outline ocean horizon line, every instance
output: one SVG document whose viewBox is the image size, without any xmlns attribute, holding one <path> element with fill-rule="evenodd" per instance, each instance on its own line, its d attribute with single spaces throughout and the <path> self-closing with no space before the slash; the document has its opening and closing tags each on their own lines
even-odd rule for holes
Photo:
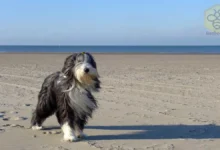
<svg viewBox="0 0 220 150">
<path fill-rule="evenodd" d="M 93 46 L 86 45 L 88 46 L 72 46 L 64 45 L 60 46 L 54 45 L 45 45 L 47 46 L 41 45 L 12 45 L 0 45 L 0 52 L 3 53 L 11 53 L 13 52 L 18 53 L 16 52 L 23 53 L 61 53 L 78 52 L 82 52 L 82 51 L 94 53 L 118 53 L 116 54 L 123 53 L 127 53 L 156 54 L 220 54 L 220 46 L 213 46 L 215 45 L 209 46 L 158 46 L 134 46 L 136 45 L 130 46 L 112 46 L 100 46 L 102 45 L 97 46 L 93 45 Z"/>
<path fill-rule="evenodd" d="M 3 44 L 1 45 L 0 43 L 0 47 L 5 46 L 10 46 L 8 47 L 15 46 L 37 46 L 35 47 L 41 46 L 39 47 L 43 46 L 47 47 L 48 46 L 58 46 L 63 47 L 67 46 L 76 47 L 74 46 L 79 47 L 91 47 L 89 46 L 94 47 L 98 46 L 101 47 L 105 46 L 112 47 L 119 47 L 117 46 L 126 47 L 135 47 L 133 46 L 138 47 L 204 47 L 202 46 L 206 47 L 209 46 L 207 47 L 219 46 L 220 48 L 220 45 L 72 45 L 64 44 L 66 45 L 59 44 L 55 45 L 57 44 L 46 45 L 48 44 L 42 45 L 44 44 L 29 44 L 31 45 L 27 44 Z"/>
</svg>

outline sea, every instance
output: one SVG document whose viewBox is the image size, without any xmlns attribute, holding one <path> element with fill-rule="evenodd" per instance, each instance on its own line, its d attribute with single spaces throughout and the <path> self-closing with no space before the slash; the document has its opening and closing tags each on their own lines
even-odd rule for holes
<svg viewBox="0 0 220 150">
<path fill-rule="evenodd" d="M 6 45 L 2 46 L 0 46 L 0 53 L 64 53 L 81 52 L 86 51 L 84 52 L 99 53 L 147 53 L 166 54 L 220 54 L 220 46 L 63 46 L 57 45 L 59 46 L 33 46 L 27 45 L 29 46 L 15 45 Z"/>
</svg>

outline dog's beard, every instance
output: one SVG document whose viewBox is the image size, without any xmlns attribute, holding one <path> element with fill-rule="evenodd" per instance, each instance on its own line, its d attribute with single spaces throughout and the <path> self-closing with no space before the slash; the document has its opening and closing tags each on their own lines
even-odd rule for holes
<svg viewBox="0 0 220 150">
<path fill-rule="evenodd" d="M 87 74 L 84 73 L 84 74 L 80 76 L 80 79 L 81 83 L 86 85 L 90 85 L 94 84 L 94 82 L 97 78 L 97 77 L 93 75 Z"/>
</svg>

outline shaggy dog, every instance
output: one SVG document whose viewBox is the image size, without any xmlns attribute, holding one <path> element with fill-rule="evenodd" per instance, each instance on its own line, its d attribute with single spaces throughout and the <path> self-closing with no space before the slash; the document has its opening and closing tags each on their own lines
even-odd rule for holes
<svg viewBox="0 0 220 150">
<path fill-rule="evenodd" d="M 93 91 L 98 92 L 100 88 L 100 82 L 96 63 L 93 56 L 90 53 L 84 52 L 82 53 L 75 53 L 67 57 L 64 63 L 62 70 L 51 74 L 45 78 L 38 96 L 38 102 L 35 110 L 32 115 L 31 126 L 33 130 L 38 130 L 42 129 L 42 124 L 45 120 L 47 118 L 55 113 L 58 121 L 64 134 L 63 141 L 76 141 L 84 136 L 83 131 L 84 127 L 89 119 L 87 118 L 92 118 L 92 114 L 94 110 L 98 107 L 97 102 L 91 93 Z"/>
</svg>

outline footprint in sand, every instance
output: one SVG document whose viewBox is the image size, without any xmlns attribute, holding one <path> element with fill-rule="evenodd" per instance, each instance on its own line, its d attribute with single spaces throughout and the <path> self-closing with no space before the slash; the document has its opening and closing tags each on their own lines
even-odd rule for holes
<svg viewBox="0 0 220 150">
<path fill-rule="evenodd" d="M 10 121 L 23 121 L 28 119 L 27 117 L 19 116 L 15 115 L 19 113 L 20 112 L 15 111 L 6 111 L 8 112 L 4 111 L 1 111 L 0 114 L 0 119 L 1 117 L 3 121 L 8 122 L 9 122 L 8 124 L 5 124 L 1 126 L 5 128 L 11 127 L 16 128 L 20 128 L 29 129 L 29 128 L 22 125 L 16 124 L 11 124 L 10 125 Z M 1 132 L 1 130 L 0 128 L 0 133 L 4 130 L 3 128 Z M 8 115 L 10 116 L 7 116 Z"/>
<path fill-rule="evenodd" d="M 9 120 L 21 121 L 19 120 L 27 120 L 27 118 L 25 117 L 13 117 Z"/>
<path fill-rule="evenodd" d="M 7 112 L 9 115 L 9 116 L 14 115 L 11 117 L 9 117 L 6 115 L 6 111 L 2 111 L 1 113 L 0 111 L 0 119 L 1 117 L 3 121 L 11 121 L 9 120 L 14 121 L 20 121 L 29 119 L 25 117 L 16 116 L 15 114 L 19 114 L 18 113 L 17 111 L 11 111 Z"/>
<path fill-rule="evenodd" d="M 31 104 L 24 104 L 23 106 L 27 107 L 31 106 Z"/>
<path fill-rule="evenodd" d="M 16 111 L 11 111 L 8 113 L 13 114 L 18 114 L 18 112 Z"/>
<path fill-rule="evenodd" d="M 24 128 L 26 127 L 18 124 L 5 124 L 1 126 L 4 127 L 13 127 L 20 128 Z"/>
<path fill-rule="evenodd" d="M 0 111 L 0 118 L 3 118 L 4 117 L 6 112 L 4 111 Z"/>
<path fill-rule="evenodd" d="M 8 121 L 10 119 L 7 117 L 3 116 L 3 120 L 2 118 L 3 121 Z"/>
<path fill-rule="evenodd" d="M 10 124 L 9 124 L 5 124 L 1 126 L 6 127 L 10 126 Z"/>
<path fill-rule="evenodd" d="M 55 134 L 60 134 L 62 132 L 60 131 L 45 131 L 42 133 L 48 135 Z"/>
<path fill-rule="evenodd" d="M 6 121 L 20 121 L 27 120 L 27 118 L 25 117 L 17 117 L 19 116 L 9 117 L 3 116 L 3 119 L 1 120 Z"/>
<path fill-rule="evenodd" d="M 17 124 L 10 124 L 10 127 L 15 127 L 22 128 L 26 128 L 24 126 Z"/>
<path fill-rule="evenodd" d="M 4 117 L 4 114 L 2 113 L 0 113 L 0 118 Z"/>
<path fill-rule="evenodd" d="M 4 129 L 0 129 L 0 133 L 2 133 L 6 131 Z"/>
<path fill-rule="evenodd" d="M 15 116 L 17 117 L 4 117 L 3 120 L 6 121 L 10 121 L 10 120 L 14 121 L 18 121 L 27 120 L 27 118 L 25 117 L 19 117 Z"/>
<path fill-rule="evenodd" d="M 2 118 L 2 120 L 7 121 L 8 119 L 9 118 L 5 117 L 6 113 L 6 111 L 0 111 L 0 118 Z"/>
</svg>

